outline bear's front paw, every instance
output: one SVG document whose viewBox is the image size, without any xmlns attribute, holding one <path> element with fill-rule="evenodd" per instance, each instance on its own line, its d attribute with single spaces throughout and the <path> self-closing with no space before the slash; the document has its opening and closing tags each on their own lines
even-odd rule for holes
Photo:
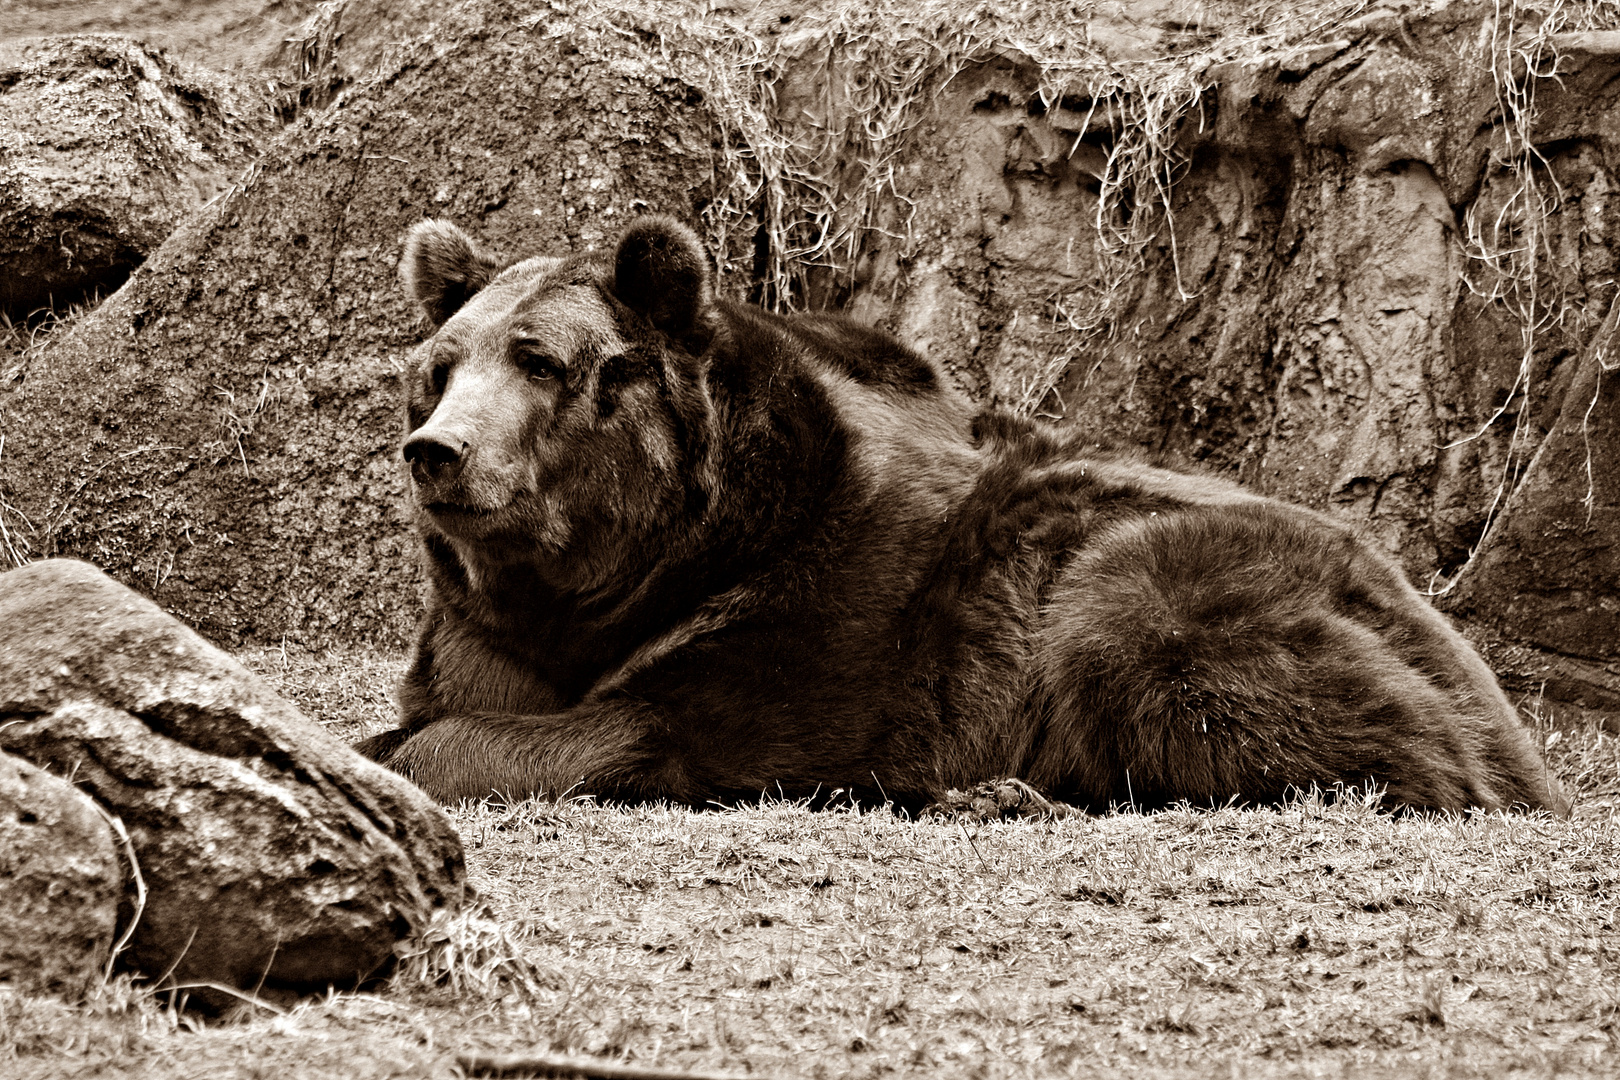
<svg viewBox="0 0 1620 1080">
<path fill-rule="evenodd" d="M 385 731 L 357 742 L 350 747 L 358 753 L 379 764 L 388 765 L 389 759 L 413 734 L 404 728 Z"/>
<path fill-rule="evenodd" d="M 965 792 L 950 788 L 941 800 L 924 808 L 923 815 L 944 818 L 965 818 L 980 822 L 1029 817 L 1063 818 L 1080 815 L 1084 812 L 1071 805 L 1047 798 L 1029 784 L 1017 778 L 1004 778 L 979 784 Z"/>
</svg>

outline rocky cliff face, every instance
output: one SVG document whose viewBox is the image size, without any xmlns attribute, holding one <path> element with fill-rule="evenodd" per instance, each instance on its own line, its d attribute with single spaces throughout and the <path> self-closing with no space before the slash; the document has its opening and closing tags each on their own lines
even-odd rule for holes
<svg viewBox="0 0 1620 1080">
<path fill-rule="evenodd" d="M 1597 709 L 1620 710 L 1620 560 L 1615 548 L 1619 445 L 1611 342 L 1620 217 L 1609 205 L 1620 179 L 1620 38 L 1600 7 L 1548 3 L 1542 15 L 1477 3 L 1255 5 L 1163 2 L 946 11 L 937 5 L 734 4 L 697 17 L 688 6 L 486 0 L 413 23 L 415 7 L 351 0 L 306 35 L 332 105 L 306 109 L 246 184 L 184 226 L 114 299 L 50 348 L 0 400 L 0 509 L 19 556 L 73 553 L 99 562 L 220 640 L 401 641 L 413 620 L 412 563 L 393 454 L 400 356 L 418 332 L 392 280 L 399 232 L 422 215 L 453 216 L 511 255 L 601 244 L 626 216 L 656 208 L 701 221 L 715 242 L 730 289 L 771 303 L 839 307 L 894 328 L 945 361 L 969 390 L 1081 427 L 1099 444 L 1132 446 L 1345 516 L 1384 544 L 1479 636 L 1517 685 Z"/>
</svg>

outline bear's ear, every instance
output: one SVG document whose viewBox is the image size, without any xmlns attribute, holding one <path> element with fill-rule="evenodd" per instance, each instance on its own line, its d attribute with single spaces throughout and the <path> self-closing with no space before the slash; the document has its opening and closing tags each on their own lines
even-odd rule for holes
<svg viewBox="0 0 1620 1080">
<path fill-rule="evenodd" d="M 694 231 L 672 218 L 656 215 L 643 218 L 629 227 L 620 239 L 615 259 L 613 292 L 622 303 L 646 317 L 654 326 L 676 338 L 688 337 L 701 316 L 712 304 L 710 271 L 707 254 Z"/>
<path fill-rule="evenodd" d="M 474 295 L 497 276 L 501 268 L 499 262 L 482 250 L 466 233 L 450 222 L 430 219 L 418 223 L 407 232 L 400 272 L 408 294 L 417 302 L 435 327 L 442 325 Z"/>
</svg>

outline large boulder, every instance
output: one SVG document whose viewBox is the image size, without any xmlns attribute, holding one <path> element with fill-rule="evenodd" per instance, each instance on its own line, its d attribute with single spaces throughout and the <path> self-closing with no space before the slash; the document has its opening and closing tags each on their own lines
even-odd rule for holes
<svg viewBox="0 0 1620 1080">
<path fill-rule="evenodd" d="M 15 321 L 40 308 L 72 302 L 95 290 L 110 294 L 146 256 L 166 239 L 181 219 L 223 191 L 250 164 L 274 123 L 265 100 L 221 77 L 182 63 L 134 40 L 105 34 L 28 41 L 0 51 L 0 309 Z"/>
<path fill-rule="evenodd" d="M 0 574 L 0 748 L 73 782 L 126 825 L 148 893 L 122 962 L 148 976 L 235 986 L 301 989 L 353 983 L 385 967 L 400 941 L 427 928 L 435 913 L 460 909 L 465 885 L 461 843 L 442 811 L 408 782 L 363 759 L 296 712 L 239 665 L 149 602 L 83 562 L 55 559 Z M 122 919 L 134 918 L 131 894 L 125 894 Z"/>
<path fill-rule="evenodd" d="M 0 986 L 78 996 L 104 974 L 113 946 L 119 902 L 125 885 L 110 826 L 88 797 L 69 783 L 11 755 L 0 753 Z"/>
</svg>

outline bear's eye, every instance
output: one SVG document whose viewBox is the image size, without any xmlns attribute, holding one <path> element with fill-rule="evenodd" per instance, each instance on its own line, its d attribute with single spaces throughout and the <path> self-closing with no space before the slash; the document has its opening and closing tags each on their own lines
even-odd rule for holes
<svg viewBox="0 0 1620 1080">
<path fill-rule="evenodd" d="M 434 360 L 429 367 L 427 374 L 428 389 L 430 394 L 436 396 L 443 395 L 453 363 L 449 358 L 442 357 Z"/>
<path fill-rule="evenodd" d="M 562 364 L 553 356 L 535 349 L 520 347 L 516 352 L 517 363 L 529 378 L 542 381 L 560 378 L 564 370 Z"/>
</svg>

